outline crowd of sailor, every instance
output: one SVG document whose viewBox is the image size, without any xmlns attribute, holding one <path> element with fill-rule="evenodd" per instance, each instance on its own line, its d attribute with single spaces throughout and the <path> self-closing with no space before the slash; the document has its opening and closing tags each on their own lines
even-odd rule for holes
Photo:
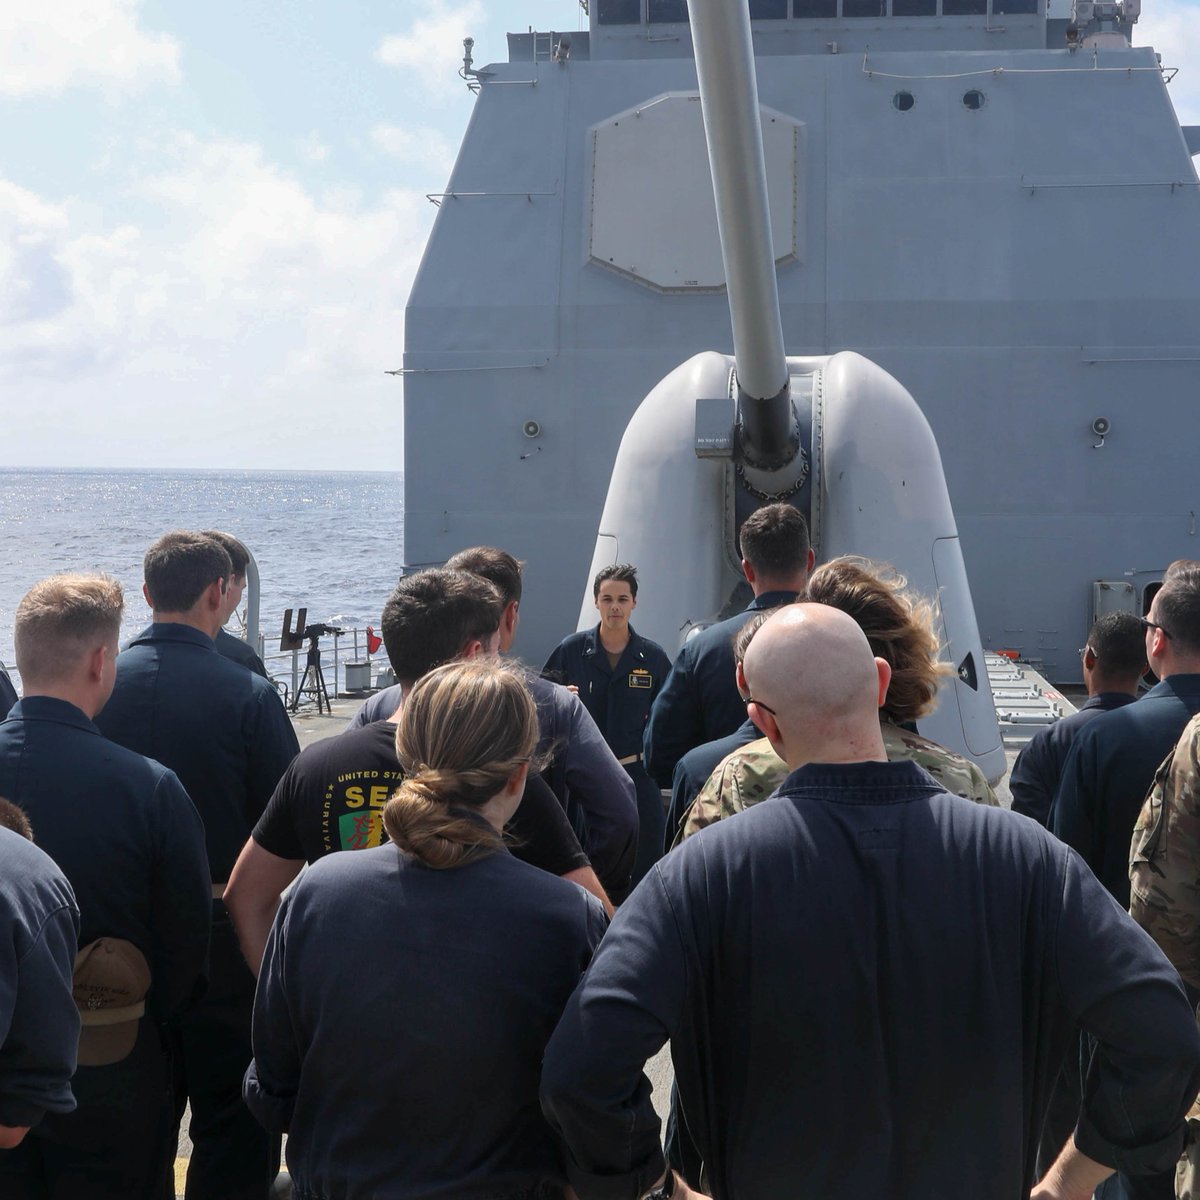
<svg viewBox="0 0 1200 1200">
<path fill-rule="evenodd" d="M 750 603 L 688 639 L 675 659 L 635 631 L 637 567 L 606 566 L 593 581 L 597 625 L 564 638 L 538 673 L 516 658 L 523 565 L 505 550 L 477 546 L 401 579 L 383 607 L 382 636 L 397 684 L 370 697 L 345 732 L 300 749 L 278 693 L 254 651 L 223 629 L 241 600 L 250 556 L 237 537 L 218 531 L 166 533 L 146 552 L 143 589 L 153 620 L 119 649 L 124 589 L 104 574 L 59 574 L 36 584 L 18 605 L 14 635 L 22 696 L 0 675 L 0 935 L 0 1196 L 7 1200 L 170 1200 L 181 1121 L 190 1108 L 186 1200 L 265 1200 L 286 1185 L 296 1200 L 657 1200 L 661 1197 L 1140 1198 L 1200 1196 L 1191 1131 L 1200 1073 L 1200 563 L 1172 563 L 1145 617 L 1115 613 L 1098 619 L 1080 653 L 1089 699 L 1078 713 L 1035 736 L 1013 767 L 1009 810 L 974 763 L 917 732 L 951 668 L 939 659 L 938 610 L 887 564 L 845 557 L 817 566 L 800 512 L 774 503 L 748 517 L 738 537 Z M 669 1041 L 675 1077 L 664 1131 L 643 1067 Z"/>
</svg>

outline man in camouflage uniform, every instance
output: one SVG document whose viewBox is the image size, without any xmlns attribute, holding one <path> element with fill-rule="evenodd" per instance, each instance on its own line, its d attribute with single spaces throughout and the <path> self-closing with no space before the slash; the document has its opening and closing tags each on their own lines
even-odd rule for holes
<svg viewBox="0 0 1200 1200">
<path fill-rule="evenodd" d="M 1129 869 L 1131 885 L 1130 911 L 1136 922 L 1152 936 L 1182 976 L 1193 1001 L 1200 993 L 1200 715 L 1190 720 L 1176 746 L 1160 766 L 1152 788 L 1135 824 Z M 1192 1139 L 1175 1175 L 1177 1200 L 1200 1200 L 1200 1099 L 1187 1114 Z"/>
<path fill-rule="evenodd" d="M 773 750 L 765 736 L 727 757 L 712 775 L 687 814 L 676 840 L 676 845 L 706 826 L 741 811 L 767 798 L 783 783 L 789 773 L 787 765 Z M 911 760 L 929 773 L 947 792 L 983 804 L 997 806 L 999 802 L 979 767 L 969 760 L 924 737 L 901 728 L 889 721 L 882 721 L 881 730 L 889 761 Z"/>
</svg>

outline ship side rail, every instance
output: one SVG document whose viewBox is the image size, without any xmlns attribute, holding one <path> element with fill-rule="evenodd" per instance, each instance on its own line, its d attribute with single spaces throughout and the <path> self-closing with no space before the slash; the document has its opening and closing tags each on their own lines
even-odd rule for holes
<svg viewBox="0 0 1200 1200">
<path fill-rule="evenodd" d="M 395 680 L 382 647 L 372 652 L 369 645 L 370 636 L 366 628 L 345 627 L 341 635 L 327 635 L 321 638 L 321 664 L 326 689 L 330 698 L 363 696 L 391 685 Z M 232 628 L 228 630 L 251 645 L 265 665 L 270 680 L 279 692 L 286 704 L 290 704 L 303 684 L 307 661 L 307 644 L 293 650 L 267 650 L 267 638 L 260 632 L 254 640 L 244 636 L 245 631 Z M 19 695 L 23 693 L 19 672 L 14 664 L 2 663 Z M 315 703 L 314 697 L 305 691 L 300 703 Z"/>
</svg>

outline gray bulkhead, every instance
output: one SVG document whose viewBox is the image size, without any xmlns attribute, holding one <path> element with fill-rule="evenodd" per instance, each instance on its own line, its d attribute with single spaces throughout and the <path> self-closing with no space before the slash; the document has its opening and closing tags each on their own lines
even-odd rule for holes
<svg viewBox="0 0 1200 1200">
<path fill-rule="evenodd" d="M 887 369 L 921 405 L 940 448 L 984 645 L 1022 650 L 1058 681 L 1078 678 L 1076 651 L 1086 631 L 1094 579 L 1152 581 L 1173 557 L 1197 557 L 1193 467 L 1200 360 L 1200 224 L 1196 176 L 1152 49 L 1047 49 L 1042 17 L 993 17 L 973 23 L 938 17 L 755 25 L 760 103 L 797 123 L 794 255 L 777 269 L 787 354 L 814 357 L 852 348 Z M 594 128 L 668 93 L 696 92 L 685 26 L 596 28 L 590 38 L 578 35 L 567 62 L 533 61 L 534 38 L 512 37 L 514 62 L 490 65 L 407 307 L 405 364 L 405 552 L 409 564 L 437 563 L 467 543 L 501 544 L 529 562 L 519 651 L 536 661 L 573 626 L 615 454 L 631 414 L 662 377 L 699 351 L 732 349 L 724 291 L 699 285 L 666 290 L 590 260 Z M 629 195 L 631 222 L 652 209 L 665 237 L 681 240 L 670 219 L 672 187 L 694 185 L 694 172 L 664 172 L 652 205 Z M 717 230 L 694 221 L 683 240 L 708 248 Z M 1112 423 L 1100 449 L 1091 426 L 1098 416 Z"/>
</svg>

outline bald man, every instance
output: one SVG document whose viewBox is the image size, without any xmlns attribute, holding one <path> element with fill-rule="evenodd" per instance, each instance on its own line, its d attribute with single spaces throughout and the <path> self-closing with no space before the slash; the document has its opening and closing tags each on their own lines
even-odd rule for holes
<svg viewBox="0 0 1200 1200">
<path fill-rule="evenodd" d="M 744 663 L 750 715 L 793 771 L 775 796 L 694 836 L 654 867 L 619 912 L 545 1051 L 542 1107 L 569 1147 L 568 1175 L 581 1200 L 708 1195 L 724 1200 L 785 1196 L 911 1200 L 963 1195 L 978 1200 L 1012 1200 L 1030 1194 L 1046 1101 L 1078 1020 L 1097 1040 L 1080 1126 L 1049 1174 L 1031 1193 L 1038 1200 L 1084 1200 L 1112 1170 L 1152 1172 L 1175 1160 L 1184 1145 L 1183 1117 L 1200 1082 L 1200 1037 L 1177 975 L 1071 850 L 1030 821 L 947 794 L 913 762 L 886 762 L 877 713 L 890 676 L 850 617 L 825 605 L 799 604 L 770 618 L 752 642 Z M 684 1117 L 704 1164 L 687 1182 L 666 1168 L 643 1066 L 669 1038 Z"/>
</svg>

